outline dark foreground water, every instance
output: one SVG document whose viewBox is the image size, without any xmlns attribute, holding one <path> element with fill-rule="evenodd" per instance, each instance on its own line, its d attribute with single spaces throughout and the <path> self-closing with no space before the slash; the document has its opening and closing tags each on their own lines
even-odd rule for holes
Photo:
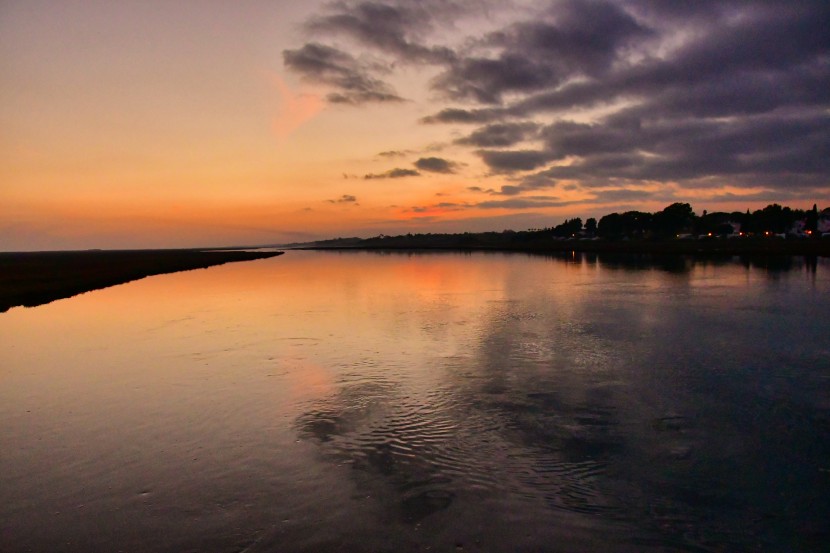
<svg viewBox="0 0 830 553">
<path fill-rule="evenodd" d="M 695 261 L 667 257 L 657 263 L 627 258 L 465 254 L 395 254 L 292 252 L 278 258 L 152 278 L 31 309 L 15 308 L 0 318 L 0 551 L 274 551 L 826 551 L 830 540 L 830 262 Z"/>
</svg>

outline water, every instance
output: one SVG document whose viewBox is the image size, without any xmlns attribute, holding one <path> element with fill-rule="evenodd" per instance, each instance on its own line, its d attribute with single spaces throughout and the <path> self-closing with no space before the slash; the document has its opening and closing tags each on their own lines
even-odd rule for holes
<svg viewBox="0 0 830 553">
<path fill-rule="evenodd" d="M 0 316 L 0 551 L 823 551 L 830 538 L 830 264 L 793 259 L 783 262 L 659 260 L 587 256 L 537 257 L 518 254 L 401 254 L 292 252 L 278 258 L 155 277 Z"/>
</svg>

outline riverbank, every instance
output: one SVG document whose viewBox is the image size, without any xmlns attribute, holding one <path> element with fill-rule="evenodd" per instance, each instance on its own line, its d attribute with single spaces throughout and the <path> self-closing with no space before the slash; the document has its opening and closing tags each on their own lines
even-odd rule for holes
<svg viewBox="0 0 830 553">
<path fill-rule="evenodd" d="M 154 275 L 204 268 L 234 262 L 268 258 L 283 254 L 278 252 L 179 250 L 126 250 L 120 251 L 94 250 L 90 251 L 51 252 L 0 252 L 0 312 L 19 306 L 31 307 L 94 290 L 120 284 Z"/>
</svg>

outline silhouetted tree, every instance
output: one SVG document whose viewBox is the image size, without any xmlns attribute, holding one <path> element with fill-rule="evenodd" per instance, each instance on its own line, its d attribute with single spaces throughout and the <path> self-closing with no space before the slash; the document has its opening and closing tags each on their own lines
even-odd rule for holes
<svg viewBox="0 0 830 553">
<path fill-rule="evenodd" d="M 586 220 L 585 225 L 585 231 L 592 236 L 596 234 L 597 228 L 597 220 L 592 217 Z"/>
<path fill-rule="evenodd" d="M 598 223 L 598 235 L 605 238 L 614 239 L 622 237 L 622 217 L 619 213 L 613 212 L 615 213 L 608 214 L 601 217 Z"/>
<path fill-rule="evenodd" d="M 653 229 L 656 235 L 662 237 L 666 237 L 673 236 L 683 231 L 691 229 L 695 219 L 695 215 L 690 204 L 677 202 L 668 206 L 661 211 L 654 214 L 653 221 Z"/>
<path fill-rule="evenodd" d="M 795 218 L 792 210 L 788 207 L 783 207 L 776 203 L 767 206 L 761 210 L 754 211 L 752 215 L 755 232 L 762 232 L 783 233 L 791 228 Z"/>
<path fill-rule="evenodd" d="M 568 237 L 578 233 L 582 230 L 582 222 L 581 218 L 575 218 L 573 219 L 567 220 L 553 228 L 552 233 L 555 236 L 564 237 Z"/>
<path fill-rule="evenodd" d="M 807 211 L 806 218 L 805 230 L 816 234 L 818 222 L 818 211 L 817 206 L 814 202 L 812 209 Z"/>
<path fill-rule="evenodd" d="M 649 213 L 634 211 L 630 211 L 622 214 L 616 213 L 612 213 L 602 217 L 599 221 L 597 229 L 598 235 L 605 238 L 616 239 L 627 237 L 633 237 L 640 238 L 645 236 L 650 232 L 651 228 L 652 215 Z"/>
</svg>

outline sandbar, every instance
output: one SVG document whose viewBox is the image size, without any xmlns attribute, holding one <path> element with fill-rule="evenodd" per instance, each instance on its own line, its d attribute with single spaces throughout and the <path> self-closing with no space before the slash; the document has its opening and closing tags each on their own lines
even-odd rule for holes
<svg viewBox="0 0 830 553">
<path fill-rule="evenodd" d="M 33 307 L 86 292 L 120 284 L 154 275 L 205 268 L 230 262 L 247 261 L 274 257 L 284 253 L 279 251 L 198 250 L 104 250 L 41 252 L 0 252 L 0 313 L 17 306 Z"/>
</svg>

